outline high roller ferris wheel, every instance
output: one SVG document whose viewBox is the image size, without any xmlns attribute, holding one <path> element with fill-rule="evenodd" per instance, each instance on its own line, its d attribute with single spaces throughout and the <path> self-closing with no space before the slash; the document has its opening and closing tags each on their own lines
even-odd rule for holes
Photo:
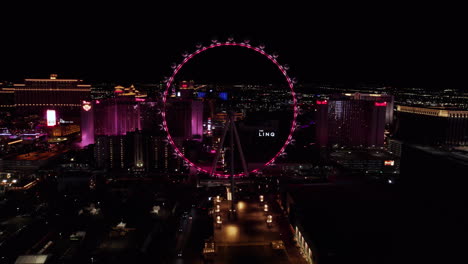
<svg viewBox="0 0 468 264">
<path fill-rule="evenodd" d="M 162 124 L 163 128 L 167 134 L 167 140 L 173 147 L 176 155 L 182 159 L 188 166 L 196 168 L 198 172 L 203 172 L 211 175 L 215 177 L 220 177 L 224 178 L 231 177 L 241 177 L 246 176 L 250 173 L 256 173 L 263 168 L 273 164 L 277 158 L 284 154 L 287 146 L 293 142 L 293 134 L 297 125 L 297 118 L 299 111 L 296 94 L 294 88 L 296 81 L 288 75 L 289 66 L 280 64 L 277 59 L 279 55 L 266 53 L 264 45 L 254 46 L 247 40 L 240 42 L 235 42 L 231 37 L 227 41 L 223 42 L 213 39 L 211 44 L 206 46 L 199 44 L 196 45 L 196 50 L 191 53 L 186 52 L 182 54 L 183 58 L 181 63 L 172 65 L 172 73 L 169 77 L 165 79 L 165 89 L 162 100 L 163 104 L 161 113 L 162 117 Z M 169 131 L 166 116 L 168 96 L 173 85 L 175 78 L 182 68 L 187 62 L 191 60 L 196 56 L 208 50 L 218 48 L 220 47 L 238 47 L 252 50 L 262 55 L 275 65 L 284 77 L 292 97 L 293 117 L 287 138 L 278 152 L 270 159 L 261 166 L 250 171 L 244 170 L 243 172 L 235 174 L 231 172 L 231 174 L 221 173 L 216 172 L 213 167 L 211 171 L 197 165 L 186 157 L 175 143 Z"/>
</svg>

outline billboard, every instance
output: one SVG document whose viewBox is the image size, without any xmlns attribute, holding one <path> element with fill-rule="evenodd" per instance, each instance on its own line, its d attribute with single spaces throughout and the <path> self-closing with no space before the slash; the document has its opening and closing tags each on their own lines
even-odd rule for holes
<svg viewBox="0 0 468 264">
<path fill-rule="evenodd" d="M 83 110 L 88 111 L 92 108 L 91 106 L 91 102 L 85 101 L 83 101 L 83 105 L 82 106 Z"/>
<path fill-rule="evenodd" d="M 47 110 L 47 115 L 46 113 L 47 121 L 47 126 L 55 126 L 57 122 L 56 121 L 56 111 L 54 110 Z"/>
</svg>

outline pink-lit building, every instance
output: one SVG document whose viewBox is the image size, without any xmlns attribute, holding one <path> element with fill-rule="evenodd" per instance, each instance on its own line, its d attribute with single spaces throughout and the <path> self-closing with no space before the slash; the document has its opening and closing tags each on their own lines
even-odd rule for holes
<svg viewBox="0 0 468 264">
<path fill-rule="evenodd" d="M 387 125 L 393 123 L 394 115 L 394 96 L 392 95 L 384 94 L 362 93 L 357 92 L 355 93 L 349 93 L 335 94 L 331 95 L 331 99 L 338 100 L 338 99 L 342 99 L 359 100 L 377 102 L 381 103 L 384 102 L 386 103 L 385 108 L 385 121 Z"/>
<path fill-rule="evenodd" d="M 379 105 L 385 107 L 385 120 L 386 124 L 391 124 L 393 123 L 394 115 L 394 97 L 393 95 L 383 94 L 377 94 L 359 93 L 355 93 L 350 95 L 348 94 L 345 95 L 353 97 L 356 100 L 360 100 L 371 101 L 381 103 L 385 103 L 385 105 Z"/>
<path fill-rule="evenodd" d="M 140 109 L 141 111 L 140 103 L 145 101 L 146 95 L 142 94 L 132 86 L 127 88 L 120 86 L 116 86 L 114 91 L 115 95 L 113 98 L 98 100 L 93 102 L 94 112 L 94 130 L 96 135 L 105 135 L 109 136 L 124 135 L 129 132 L 132 132 L 142 130 L 141 115 Z"/>
<path fill-rule="evenodd" d="M 168 127 L 173 138 L 183 140 L 192 138 L 195 136 L 200 136 L 200 139 L 203 134 L 203 101 L 199 100 L 171 99 L 168 101 L 166 115 L 167 115 Z"/>
<path fill-rule="evenodd" d="M 328 100 L 318 100 L 316 103 L 317 110 L 316 115 L 317 119 L 316 126 L 317 143 L 321 146 L 358 147 L 382 147 L 384 144 L 384 138 L 386 119 L 387 102 L 356 99 L 348 96 L 333 96 Z"/>
<path fill-rule="evenodd" d="M 94 107 L 92 102 L 90 101 L 82 101 L 81 114 L 81 146 L 84 147 L 90 144 L 94 144 L 95 140 L 94 135 L 95 137 L 94 124 Z"/>
<path fill-rule="evenodd" d="M 317 123 L 316 130 L 316 136 L 317 144 L 321 146 L 327 146 L 328 142 L 328 100 L 317 100 L 316 103 L 316 125 Z"/>
<path fill-rule="evenodd" d="M 114 97 L 106 99 L 96 100 L 93 101 L 87 111 L 83 108 L 83 114 L 90 120 L 94 120 L 89 127 L 89 134 L 94 133 L 94 153 L 96 164 L 98 168 L 106 168 L 115 171 L 120 171 L 131 172 L 135 174 L 141 174 L 149 171 L 158 172 L 167 172 L 169 168 L 181 170 L 183 166 L 182 162 L 172 156 L 172 148 L 165 142 L 166 136 L 160 129 L 161 120 L 158 114 L 160 107 L 157 102 L 148 100 L 145 94 L 140 93 L 135 87 L 131 86 L 127 88 L 120 86 L 116 86 L 114 92 Z"/>
</svg>

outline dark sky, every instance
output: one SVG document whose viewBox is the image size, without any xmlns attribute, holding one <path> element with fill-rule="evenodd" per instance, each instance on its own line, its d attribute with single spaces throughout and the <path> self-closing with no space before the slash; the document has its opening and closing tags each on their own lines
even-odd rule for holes
<svg viewBox="0 0 468 264">
<path fill-rule="evenodd" d="M 227 1 L 224 5 L 203 6 L 189 6 L 177 2 L 170 6 L 154 6 L 128 3 L 99 6 L 77 2 L 65 6 L 42 2 L 34 5 L 26 4 L 2 8 L 0 56 L 1 63 L 0 80 L 18 81 L 28 77 L 45 77 L 54 72 L 65 78 L 83 78 L 85 82 L 112 81 L 123 83 L 143 81 L 154 82 L 169 74 L 171 62 L 180 62 L 182 51 L 193 51 L 197 42 L 208 44 L 213 37 L 223 40 L 232 35 L 237 41 L 248 37 L 253 45 L 264 43 L 268 52 L 277 51 L 280 56 L 278 60 L 291 66 L 291 75 L 297 77 L 301 83 L 316 82 L 346 83 L 375 82 L 390 85 L 441 88 L 463 88 L 466 69 L 463 50 L 463 18 L 456 7 L 429 6 L 425 5 L 413 6 L 388 4 L 383 6 L 300 6 L 289 2 L 280 7 L 268 2 L 262 6 Z M 242 72 L 258 71 L 259 82 L 269 75 L 272 67 L 263 67 L 259 59 L 241 52 L 226 50 L 213 51 L 213 55 L 199 56 L 193 63 L 192 75 L 203 71 L 201 79 L 208 79 L 211 72 L 214 81 L 225 80 L 236 81 L 235 69 L 246 67 Z M 238 78 L 256 81 L 256 74 L 243 75 Z"/>
</svg>

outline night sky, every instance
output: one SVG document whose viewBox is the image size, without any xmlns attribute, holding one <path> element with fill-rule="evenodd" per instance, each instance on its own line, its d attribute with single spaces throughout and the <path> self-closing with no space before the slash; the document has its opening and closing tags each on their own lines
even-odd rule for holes
<svg viewBox="0 0 468 264">
<path fill-rule="evenodd" d="M 464 67 L 458 65 L 464 61 L 462 51 L 462 17 L 455 7 L 427 6 L 334 6 L 330 7 L 314 6 L 310 7 L 291 4 L 276 7 L 247 5 L 240 2 L 228 2 L 224 5 L 210 6 L 215 10 L 209 10 L 205 7 L 176 4 L 172 6 L 148 6 L 140 4 L 114 4 L 107 6 L 88 5 L 80 2 L 67 6 L 42 3 L 34 5 L 25 5 L 3 8 L 1 17 L 0 80 L 20 81 L 30 77 L 46 77 L 51 73 L 56 73 L 63 78 L 80 78 L 89 83 L 111 81 L 124 84 L 138 82 L 158 82 L 171 72 L 170 66 L 172 62 L 180 62 L 182 51 L 193 51 L 197 42 L 208 44 L 213 37 L 224 41 L 231 35 L 235 40 L 250 39 L 252 45 L 264 43 L 268 52 L 279 52 L 279 63 L 288 63 L 291 68 L 290 74 L 304 84 L 314 82 L 354 84 L 361 83 L 378 83 L 386 85 L 406 87 L 425 87 L 439 89 L 464 88 Z M 192 72 L 187 74 L 202 81 L 253 82 L 266 80 L 271 74 L 271 66 L 264 66 L 262 59 L 243 51 L 214 50 L 203 58 L 199 56 L 193 63 Z"/>
</svg>

